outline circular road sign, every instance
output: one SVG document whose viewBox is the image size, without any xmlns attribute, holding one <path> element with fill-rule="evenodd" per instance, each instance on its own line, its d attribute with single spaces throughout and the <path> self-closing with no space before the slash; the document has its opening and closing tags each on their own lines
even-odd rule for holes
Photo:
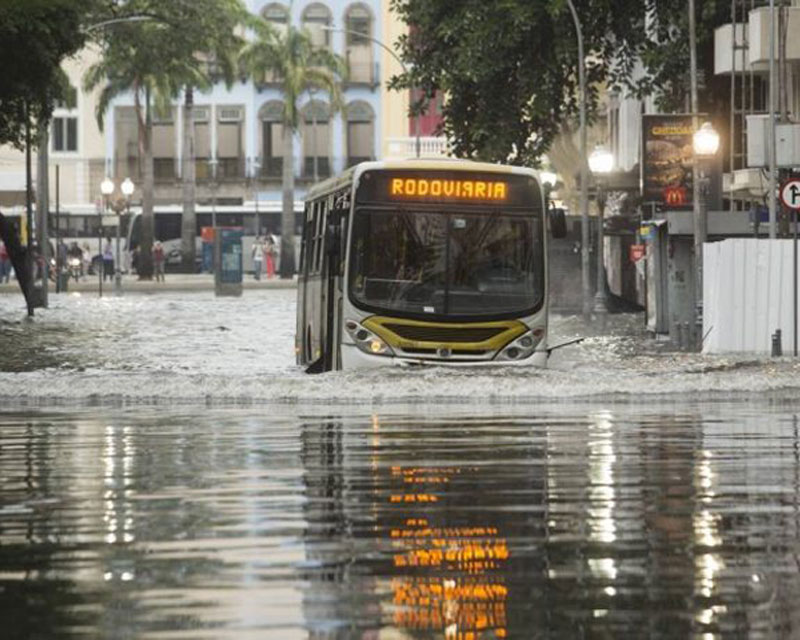
<svg viewBox="0 0 800 640">
<path fill-rule="evenodd" d="M 791 179 L 786 181 L 781 185 L 780 194 L 780 198 L 783 204 L 788 208 L 797 210 L 800 209 L 800 179 Z"/>
</svg>

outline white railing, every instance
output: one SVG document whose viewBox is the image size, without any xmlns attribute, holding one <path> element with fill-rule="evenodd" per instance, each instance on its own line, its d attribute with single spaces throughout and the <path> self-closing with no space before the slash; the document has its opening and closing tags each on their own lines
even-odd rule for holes
<svg viewBox="0 0 800 640">
<path fill-rule="evenodd" d="M 388 157 L 414 157 L 416 153 L 417 138 L 413 136 L 400 138 L 388 138 Z M 419 138 L 421 157 L 442 156 L 449 155 L 449 145 L 447 139 L 443 137 L 436 137 L 424 136 Z"/>
</svg>

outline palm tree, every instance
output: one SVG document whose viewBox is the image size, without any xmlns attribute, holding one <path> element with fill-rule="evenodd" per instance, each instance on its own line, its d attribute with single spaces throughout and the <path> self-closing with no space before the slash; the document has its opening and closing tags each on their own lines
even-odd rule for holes
<svg viewBox="0 0 800 640">
<path fill-rule="evenodd" d="M 107 111 L 115 98 L 129 92 L 133 94 L 137 122 L 139 159 L 142 176 L 142 208 L 140 252 L 138 271 L 140 279 L 152 279 L 153 271 L 151 252 L 153 241 L 154 172 L 152 146 L 152 110 L 155 99 L 159 113 L 169 111 L 171 99 L 176 92 L 168 70 L 168 66 L 156 52 L 157 39 L 152 35 L 153 25 L 141 24 L 127 30 L 127 37 L 107 40 L 104 47 L 103 57 L 86 71 L 84 78 L 84 89 L 89 92 L 102 85 L 95 113 L 99 128 L 103 129 Z"/>
<path fill-rule="evenodd" d="M 141 278 L 152 279 L 152 263 L 154 180 L 152 146 L 152 107 L 162 115 L 170 112 L 173 100 L 184 90 L 191 116 L 193 88 L 209 88 L 215 75 L 219 72 L 230 86 L 235 75 L 235 55 L 242 43 L 234 31 L 235 26 L 243 21 L 246 12 L 240 0 L 192 0 L 192 3 L 166 3 L 158 5 L 159 11 L 150 21 L 119 25 L 113 34 L 102 41 L 102 58 L 88 69 L 84 77 L 85 90 L 90 91 L 102 86 L 97 105 L 96 117 L 101 128 L 108 109 L 114 99 L 129 92 L 133 94 L 137 124 L 143 200 L 139 271 Z M 187 190 L 190 206 L 184 221 L 184 231 L 188 231 L 189 238 L 183 241 L 190 246 L 191 266 L 194 261 L 194 172 L 190 171 Z M 189 117 L 184 120 L 190 130 L 189 157 L 193 162 L 193 119 Z"/>
<path fill-rule="evenodd" d="M 252 16 L 248 24 L 255 36 L 241 51 L 240 60 L 245 71 L 253 80 L 257 86 L 263 86 L 268 77 L 276 77 L 284 100 L 282 136 L 283 156 L 282 179 L 282 202 L 280 260 L 280 278 L 292 278 L 295 272 L 294 237 L 294 161 L 293 138 L 299 127 L 300 116 L 298 102 L 303 93 L 311 89 L 319 89 L 328 93 L 332 110 L 340 109 L 342 104 L 341 82 L 346 76 L 347 67 L 344 60 L 327 49 L 314 46 L 309 31 L 297 29 L 290 24 L 279 30 L 262 17 Z"/>
<path fill-rule="evenodd" d="M 197 53 L 193 56 L 197 64 L 190 65 L 184 86 L 182 175 L 182 189 L 183 203 L 181 252 L 184 271 L 194 271 L 196 249 L 195 245 L 196 229 L 195 201 L 196 185 L 194 120 L 194 94 L 196 89 L 202 91 L 210 89 L 218 77 L 222 77 L 227 87 L 231 87 L 236 76 L 236 57 L 242 46 L 242 41 L 235 31 L 236 27 L 244 22 L 248 14 L 240 0 L 213 0 L 202 7 L 203 25 L 196 25 L 190 41 Z"/>
</svg>

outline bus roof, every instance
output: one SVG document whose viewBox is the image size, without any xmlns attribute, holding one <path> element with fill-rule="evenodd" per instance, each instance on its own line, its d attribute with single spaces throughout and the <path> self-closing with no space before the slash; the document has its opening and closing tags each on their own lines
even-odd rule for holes
<svg viewBox="0 0 800 640">
<path fill-rule="evenodd" d="M 311 187 L 306 195 L 306 200 L 316 198 L 326 194 L 340 190 L 358 179 L 363 172 L 370 170 L 412 169 L 431 170 L 437 170 L 474 171 L 529 175 L 538 178 L 538 172 L 526 167 L 490 163 L 459 159 L 438 157 L 436 158 L 415 158 L 365 162 L 349 168 L 339 175 L 328 179 Z"/>
</svg>

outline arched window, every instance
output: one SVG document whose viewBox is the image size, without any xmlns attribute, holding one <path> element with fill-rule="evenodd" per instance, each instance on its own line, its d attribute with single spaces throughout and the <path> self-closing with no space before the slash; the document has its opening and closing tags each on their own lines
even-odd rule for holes
<svg viewBox="0 0 800 640">
<path fill-rule="evenodd" d="M 289 22 L 289 12 L 287 6 L 277 3 L 267 5 L 263 10 L 261 16 L 275 27 L 282 31 L 285 31 Z"/>
<path fill-rule="evenodd" d="M 347 167 L 374 159 L 374 142 L 375 138 L 374 121 L 375 117 L 372 108 L 368 103 L 361 101 L 355 101 L 347 105 L 346 112 L 346 133 Z"/>
<path fill-rule="evenodd" d="M 371 43 L 368 38 L 372 36 L 372 17 L 370 11 L 366 6 L 358 4 L 348 7 L 345 17 L 345 29 L 350 33 L 347 33 L 347 47 L 356 46 L 367 46 Z"/>
<path fill-rule="evenodd" d="M 328 104 L 319 100 L 312 100 L 302 108 L 303 174 L 307 178 L 322 178 L 330 176 L 330 109 Z"/>
<path fill-rule="evenodd" d="M 302 15 L 302 26 L 310 32 L 314 46 L 329 47 L 330 43 L 330 32 L 325 30 L 323 27 L 330 27 L 331 23 L 331 13 L 327 7 L 318 3 L 314 3 L 305 8 Z"/>
<path fill-rule="evenodd" d="M 284 103 L 280 101 L 271 101 L 264 104 L 259 111 L 259 119 L 261 130 L 261 147 L 260 152 L 261 160 L 260 176 L 265 177 L 278 177 L 282 176 L 283 158 L 283 148 L 282 144 L 284 109 Z"/>
<path fill-rule="evenodd" d="M 349 68 L 349 77 L 351 82 L 372 84 L 376 76 L 373 68 L 372 49 L 372 43 L 369 39 L 372 35 L 372 15 L 366 6 L 359 4 L 355 4 L 348 7 L 345 13 L 346 45 L 346 55 Z"/>
</svg>

